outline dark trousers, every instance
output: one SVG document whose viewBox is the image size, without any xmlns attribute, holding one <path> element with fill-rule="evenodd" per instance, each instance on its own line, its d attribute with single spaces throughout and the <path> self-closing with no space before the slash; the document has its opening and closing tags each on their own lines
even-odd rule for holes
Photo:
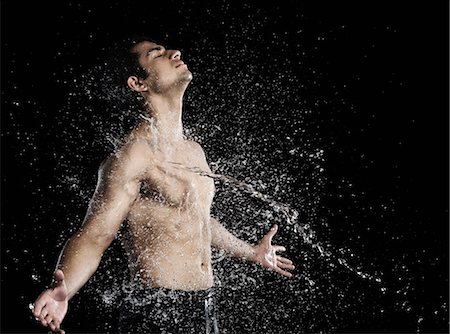
<svg viewBox="0 0 450 334">
<path fill-rule="evenodd" d="M 187 291 L 173 290 L 160 288 L 133 291 L 123 300 L 120 307 L 119 328 L 119 333 L 140 333 L 151 334 L 155 333 L 174 334 L 194 333 L 219 334 L 216 305 L 213 289 L 197 291 Z"/>
</svg>

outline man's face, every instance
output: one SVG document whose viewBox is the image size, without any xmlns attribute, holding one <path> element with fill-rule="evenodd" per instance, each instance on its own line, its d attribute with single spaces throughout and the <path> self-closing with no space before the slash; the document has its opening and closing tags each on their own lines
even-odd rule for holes
<svg viewBox="0 0 450 334">
<path fill-rule="evenodd" d="M 192 80 L 192 75 L 187 66 L 181 59 L 181 52 L 177 50 L 167 50 L 161 45 L 148 41 L 137 43 L 132 49 L 133 52 L 137 53 L 140 66 L 149 74 L 145 81 L 148 85 L 150 90 L 157 93 L 160 93 L 177 86 L 181 86 L 186 88 L 188 83 Z"/>
</svg>

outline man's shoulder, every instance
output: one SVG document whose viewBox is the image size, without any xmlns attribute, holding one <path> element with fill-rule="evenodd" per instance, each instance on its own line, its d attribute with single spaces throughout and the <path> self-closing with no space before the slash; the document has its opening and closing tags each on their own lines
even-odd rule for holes
<svg viewBox="0 0 450 334">
<path fill-rule="evenodd" d="M 151 152 L 146 144 L 137 140 L 136 142 L 128 143 L 117 149 L 104 159 L 100 165 L 99 169 L 101 172 L 118 170 L 117 171 L 137 170 L 142 169 L 146 164 L 147 166 L 150 159 L 151 161 Z"/>
<path fill-rule="evenodd" d="M 126 159 L 134 161 L 134 160 L 138 160 L 144 157 L 149 158 L 153 156 L 153 152 L 150 147 L 149 143 L 145 140 L 136 140 L 126 144 L 118 150 L 119 155 L 122 159 Z"/>
<path fill-rule="evenodd" d="M 191 149 L 197 152 L 199 152 L 203 153 L 204 151 L 200 143 L 197 142 L 192 140 L 186 140 L 186 145 Z"/>
</svg>

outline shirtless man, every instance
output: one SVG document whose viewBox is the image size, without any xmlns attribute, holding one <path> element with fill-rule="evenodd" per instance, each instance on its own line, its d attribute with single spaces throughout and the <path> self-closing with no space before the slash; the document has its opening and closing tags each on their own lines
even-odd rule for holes
<svg viewBox="0 0 450 334">
<path fill-rule="evenodd" d="M 180 51 L 167 49 L 163 46 L 148 40 L 137 40 L 129 50 L 129 55 L 143 71 L 144 75 L 130 72 L 125 84 L 144 99 L 146 116 L 127 136 L 122 146 L 102 163 L 99 169 L 97 185 L 82 225 L 66 243 L 60 255 L 54 277 L 53 285 L 41 293 L 34 304 L 33 314 L 37 320 L 54 331 L 64 333 L 61 324 L 67 311 L 69 301 L 88 280 L 98 268 L 102 255 L 114 239 L 122 225 L 127 236 L 124 246 L 129 257 L 129 266 L 133 279 L 141 283 L 144 287 L 195 294 L 209 289 L 214 285 L 211 263 L 211 246 L 226 251 L 232 256 L 252 261 L 289 278 L 294 267 L 291 261 L 276 254 L 277 251 L 285 251 L 284 247 L 272 245 L 271 241 L 277 230 L 276 225 L 264 236 L 258 245 L 251 245 L 235 237 L 209 214 L 215 190 L 213 179 L 198 174 L 184 167 L 196 167 L 206 172 L 211 172 L 200 144 L 184 139 L 182 123 L 182 102 L 184 93 L 193 76 L 182 59 Z"/>
</svg>

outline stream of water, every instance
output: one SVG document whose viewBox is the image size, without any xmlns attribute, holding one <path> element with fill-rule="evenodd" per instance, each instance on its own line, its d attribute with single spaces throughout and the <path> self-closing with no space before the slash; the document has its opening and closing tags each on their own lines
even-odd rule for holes
<svg viewBox="0 0 450 334">
<path fill-rule="evenodd" d="M 349 271 L 364 279 L 366 279 L 372 282 L 382 283 L 381 278 L 375 275 L 364 272 L 350 265 L 345 258 L 325 248 L 320 241 L 317 240 L 315 231 L 314 231 L 309 224 L 303 224 L 298 221 L 299 214 L 298 210 L 293 208 L 287 204 L 277 201 L 272 197 L 258 191 L 251 185 L 241 181 L 233 177 L 205 171 L 198 167 L 193 167 L 185 166 L 179 163 L 171 162 L 176 168 L 184 169 L 202 176 L 208 177 L 230 185 L 245 193 L 266 203 L 276 212 L 284 215 L 286 223 L 294 226 L 294 231 L 300 234 L 305 244 L 307 244 L 313 249 L 319 252 L 320 256 L 325 257 L 340 265 Z M 310 285 L 315 284 L 308 277 L 304 276 Z"/>
</svg>

